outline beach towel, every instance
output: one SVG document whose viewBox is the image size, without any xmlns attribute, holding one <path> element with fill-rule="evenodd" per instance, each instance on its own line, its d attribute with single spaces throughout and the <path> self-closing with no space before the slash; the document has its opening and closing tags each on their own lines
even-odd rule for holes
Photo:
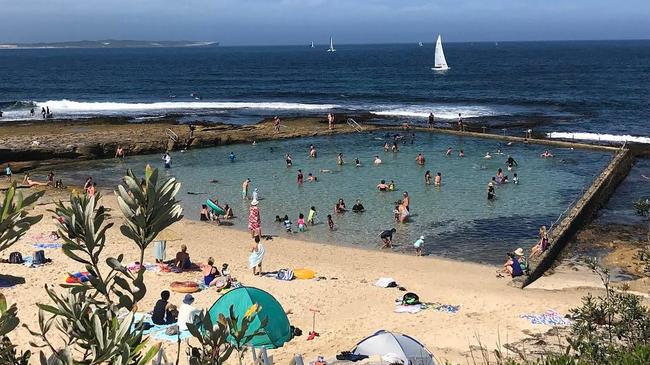
<svg viewBox="0 0 650 365">
<path fill-rule="evenodd" d="M 385 288 L 392 287 L 396 287 L 397 285 L 396 281 L 394 279 L 386 277 L 381 277 L 383 278 L 378 279 L 376 283 L 374 285 L 378 287 Z"/>
<path fill-rule="evenodd" d="M 159 241 L 154 241 L 154 247 L 153 245 L 154 251 L 154 255 L 155 259 L 160 261 L 161 262 L 165 260 L 166 252 L 166 240 L 157 240 Z"/>
<path fill-rule="evenodd" d="M 156 340 L 176 343 L 179 339 L 179 336 L 181 341 L 189 338 L 192 337 L 188 329 L 183 331 L 180 331 L 179 334 L 169 335 L 166 334 L 165 331 L 159 331 L 154 334 L 153 333 L 153 338 Z"/>
<path fill-rule="evenodd" d="M 519 317 L 529 320 L 531 324 L 536 325 L 562 326 L 569 326 L 573 322 L 569 319 L 562 316 L 557 312 L 553 310 L 549 310 L 542 314 L 524 314 Z"/>
<path fill-rule="evenodd" d="M 161 266 L 159 264 L 149 263 L 144 263 L 144 267 L 146 271 L 157 272 L 161 272 L 162 270 Z M 127 265 L 127 269 L 132 272 L 136 272 L 140 270 L 141 266 L 138 262 L 134 262 Z"/>
<path fill-rule="evenodd" d="M 396 304 L 394 311 L 396 313 L 407 313 L 414 314 L 419 312 L 423 309 L 421 304 L 412 305 L 408 305 Z"/>
<path fill-rule="evenodd" d="M 0 288 L 10 288 L 16 286 L 18 283 L 14 281 L 9 280 L 5 278 L 0 277 Z"/>
<path fill-rule="evenodd" d="M 459 312 L 460 308 L 460 305 L 455 305 L 436 303 L 426 303 L 423 309 L 431 308 L 432 309 L 441 312 L 454 314 Z"/>
<path fill-rule="evenodd" d="M 39 249 L 55 249 L 62 248 L 63 245 L 59 243 L 53 242 L 46 242 L 42 243 L 36 243 L 32 244 L 33 247 Z"/>
<path fill-rule="evenodd" d="M 79 283 L 83 283 L 88 281 L 91 276 L 88 272 L 77 272 L 75 273 L 69 274 L 67 278 L 65 280 L 66 283 L 72 283 L 70 284 Z"/>
<path fill-rule="evenodd" d="M 134 321 L 131 328 L 131 331 L 134 332 L 137 330 L 137 325 L 141 320 L 143 324 L 147 324 L 148 329 L 144 330 L 143 333 L 145 335 L 149 335 L 157 333 L 161 331 L 165 331 L 169 327 L 176 324 L 157 325 L 152 322 L 150 313 L 141 313 L 139 312 L 134 314 Z"/>
<path fill-rule="evenodd" d="M 251 253 L 249 257 L 249 269 L 252 269 L 258 265 L 262 263 L 265 254 L 265 250 L 264 246 L 260 243 L 258 243 L 257 250 L 252 252 Z"/>
</svg>

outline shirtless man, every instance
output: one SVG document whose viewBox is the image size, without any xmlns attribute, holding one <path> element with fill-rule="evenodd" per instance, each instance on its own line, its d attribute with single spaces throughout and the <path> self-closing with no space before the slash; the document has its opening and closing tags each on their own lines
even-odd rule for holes
<svg viewBox="0 0 650 365">
<path fill-rule="evenodd" d="M 242 184 L 242 199 L 247 199 L 248 195 L 249 186 L 251 181 L 250 178 L 248 178 L 244 180 Z"/>
<path fill-rule="evenodd" d="M 116 148 L 115 158 L 125 159 L 125 152 L 121 145 Z"/>
<path fill-rule="evenodd" d="M 415 159 L 417 164 L 420 165 L 424 165 L 425 163 L 425 159 L 421 152 L 419 153 Z"/>
</svg>

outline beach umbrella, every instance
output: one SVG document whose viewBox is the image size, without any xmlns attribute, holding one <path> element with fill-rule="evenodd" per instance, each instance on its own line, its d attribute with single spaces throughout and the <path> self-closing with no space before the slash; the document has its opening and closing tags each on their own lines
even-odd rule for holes
<svg viewBox="0 0 650 365">
<path fill-rule="evenodd" d="M 394 357 L 400 359 L 404 365 L 434 365 L 436 364 L 431 353 L 427 348 L 418 341 L 410 336 L 398 333 L 381 330 L 364 339 L 358 343 L 352 353 L 356 355 L 374 356 L 378 355 L 381 356 Z"/>
<path fill-rule="evenodd" d="M 248 345 L 270 349 L 279 348 L 292 339 L 292 333 L 287 315 L 278 301 L 270 294 L 260 289 L 252 287 L 239 287 L 228 292 L 218 299 L 211 307 L 208 312 L 214 324 L 221 313 L 228 318 L 231 305 L 235 314 L 241 322 L 249 308 L 254 304 L 259 305 L 261 309 L 253 322 L 247 330 L 247 334 L 255 333 L 258 329 L 263 329 L 263 335 L 254 337 Z M 266 318 L 266 325 L 262 327 L 263 322 Z"/>
</svg>

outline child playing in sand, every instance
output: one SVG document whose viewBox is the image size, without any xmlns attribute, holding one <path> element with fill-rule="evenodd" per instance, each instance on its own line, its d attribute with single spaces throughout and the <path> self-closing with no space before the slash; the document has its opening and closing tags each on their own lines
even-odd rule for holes
<svg viewBox="0 0 650 365">
<path fill-rule="evenodd" d="M 316 210 L 314 206 L 311 206 L 311 207 L 308 214 L 307 222 L 312 225 L 314 225 L 315 224 Z"/>
<path fill-rule="evenodd" d="M 416 256 L 421 256 L 422 254 L 421 248 L 424 243 L 424 236 L 420 236 L 420 238 L 414 242 L 414 246 L 416 251 Z"/>
<path fill-rule="evenodd" d="M 330 231 L 333 231 L 334 229 L 334 223 L 332 217 L 332 215 L 327 215 L 328 226 L 329 226 Z"/>
<path fill-rule="evenodd" d="M 298 226 L 298 231 L 300 232 L 304 232 L 305 230 L 305 221 L 304 216 L 301 212 L 299 215 L 299 217 L 297 222 Z"/>
</svg>

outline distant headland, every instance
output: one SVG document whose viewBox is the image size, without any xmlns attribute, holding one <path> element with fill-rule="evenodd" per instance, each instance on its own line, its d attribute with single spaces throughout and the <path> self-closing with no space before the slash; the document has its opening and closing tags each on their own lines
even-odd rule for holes
<svg viewBox="0 0 650 365">
<path fill-rule="evenodd" d="M 0 49 L 49 49 L 53 48 L 57 49 L 100 48 L 158 48 L 181 47 L 203 47 L 218 46 L 220 42 L 202 41 L 152 41 L 130 40 L 115 40 L 110 39 L 106 40 L 100 40 L 92 41 L 88 40 L 78 41 L 54 42 L 48 43 L 44 42 L 38 43 L 0 43 Z"/>
</svg>

